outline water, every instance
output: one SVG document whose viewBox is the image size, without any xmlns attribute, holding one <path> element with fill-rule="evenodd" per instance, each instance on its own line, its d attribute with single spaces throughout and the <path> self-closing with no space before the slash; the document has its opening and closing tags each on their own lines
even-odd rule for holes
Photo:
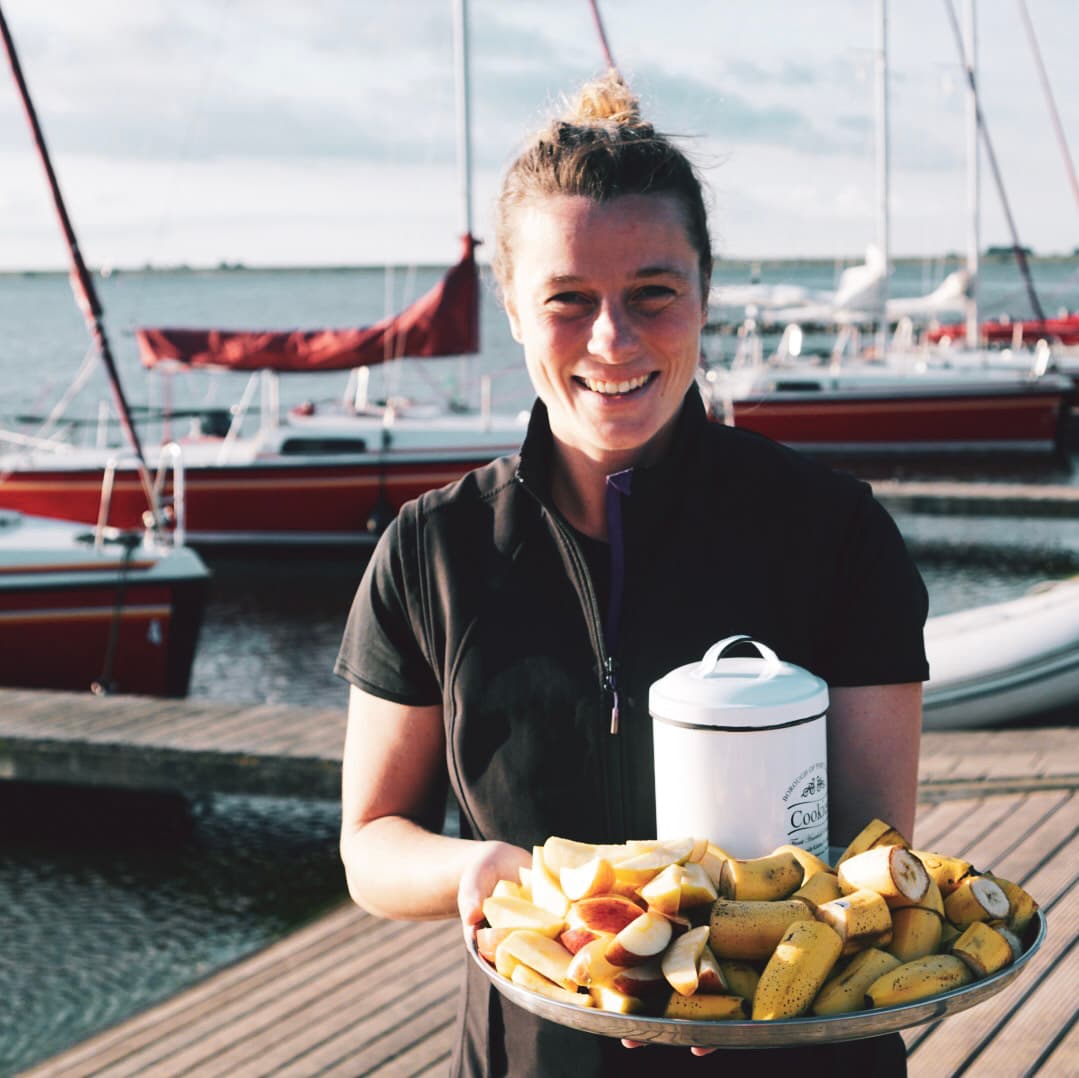
<svg viewBox="0 0 1079 1078">
<path fill-rule="evenodd" d="M 19 789 L 0 783 L 0 906 L 4 931 L 0 961 L 0 1074 L 11 1074 L 163 998 L 264 945 L 346 896 L 336 850 L 337 805 L 248 798 L 214 798 L 196 805 L 160 798 L 130 798 Z M 217 555 L 209 559 L 214 576 L 191 687 L 191 696 L 242 703 L 265 701 L 344 708 L 347 689 L 330 673 L 340 634 L 365 558 L 358 554 L 301 560 Z M 382 270 L 121 274 L 101 283 L 116 356 L 134 403 L 160 404 L 164 390 L 138 367 L 131 331 L 136 324 L 278 327 L 364 324 L 384 313 L 420 293 L 438 278 L 438 270 L 396 271 L 389 288 Z M 928 583 L 933 614 L 1013 597 L 1044 578 L 1079 571 L 1079 531 L 1071 521 L 976 520 L 913 516 L 898 518 Z M 0 416 L 47 411 L 68 383 L 86 347 L 86 333 L 61 275 L 0 276 Z M 495 407 L 526 407 L 531 397 L 520 358 L 490 289 L 483 299 L 483 352 L 473 369 L 454 360 L 375 371 L 371 393 L 406 392 L 422 397 L 444 394 L 478 401 L 477 372 L 495 373 Z M 874 465 L 876 473 L 1075 482 L 1074 460 L 999 464 Z M 244 376 L 176 376 L 168 391 L 174 405 L 228 405 L 242 392 Z M 1075 261 L 1036 264 L 1038 280 L 1052 286 L 1051 306 L 1079 307 Z M 343 374 L 282 378 L 283 403 L 337 395 L 345 388 Z M 982 292 L 1020 316 L 1023 293 L 1011 267 L 986 264 Z M 835 265 L 761 266 L 761 277 L 825 288 L 834 286 Z M 926 292 L 938 281 L 924 265 L 899 265 L 895 291 Z M 69 413 L 93 421 L 103 381 L 97 376 Z M 720 264 L 721 279 L 746 281 L 751 267 Z"/>
</svg>

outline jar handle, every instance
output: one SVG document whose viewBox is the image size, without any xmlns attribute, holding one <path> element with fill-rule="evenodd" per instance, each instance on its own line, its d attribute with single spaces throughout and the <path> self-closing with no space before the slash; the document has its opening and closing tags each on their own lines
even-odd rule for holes
<svg viewBox="0 0 1079 1078">
<path fill-rule="evenodd" d="M 737 644 L 747 643 L 756 648 L 764 662 L 762 669 L 758 677 L 759 680 L 766 680 L 775 676 L 780 667 L 780 660 L 771 648 L 745 634 L 740 634 L 728 637 L 712 645 L 702 658 L 699 670 L 700 677 L 710 676 L 714 671 L 720 659 Z"/>
</svg>

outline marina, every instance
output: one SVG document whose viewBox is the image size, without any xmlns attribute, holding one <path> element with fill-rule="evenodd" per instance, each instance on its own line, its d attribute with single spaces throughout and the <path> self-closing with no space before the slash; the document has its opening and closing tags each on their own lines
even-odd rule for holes
<svg viewBox="0 0 1079 1078">
<path fill-rule="evenodd" d="M 163 1002 L 23 1072 L 36 1078 L 89 1074 L 115 1076 L 149 1073 L 220 1075 L 319 1074 L 404 1076 L 444 1073 L 452 1047 L 458 972 L 464 954 L 455 922 L 403 924 L 374 918 L 349 905 L 340 905 L 249 958 L 225 968 Z M 1013 731 L 930 733 L 923 739 L 916 838 L 923 848 L 939 848 L 1015 879 L 1037 896 L 1049 925 L 1048 938 L 1017 981 L 1000 994 L 966 1012 L 906 1031 L 911 1076 L 961 1073 L 969 1066 L 984 1075 L 1073 1074 L 1079 1065 L 1069 961 L 1079 938 L 1079 888 L 1077 884 L 1076 788 L 1079 783 L 1079 747 L 1068 729 L 1045 728 Z"/>
</svg>

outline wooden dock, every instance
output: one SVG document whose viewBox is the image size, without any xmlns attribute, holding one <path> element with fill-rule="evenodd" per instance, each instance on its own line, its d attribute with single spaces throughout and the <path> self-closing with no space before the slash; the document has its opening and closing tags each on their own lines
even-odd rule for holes
<svg viewBox="0 0 1079 1078">
<path fill-rule="evenodd" d="M 374 1075 L 386 1078 L 445 1073 L 452 1044 L 458 973 L 463 954 L 456 922 L 409 924 L 380 920 L 345 905 L 247 959 L 219 972 L 167 1001 L 24 1073 L 34 1077 L 143 1075 L 257 1076 Z M 1070 728 L 926 734 L 921 762 L 917 844 L 961 856 L 1023 883 L 1039 900 L 1050 924 L 1047 940 L 1017 980 L 998 996 L 947 1020 L 907 1031 L 910 1073 L 917 1078 L 968 1073 L 983 1076 L 1079 1074 L 1079 1026 L 1076 1022 L 1075 961 L 1079 937 L 1078 740 Z M 267 759 L 324 760 L 329 730 L 292 712 L 292 740 L 279 743 L 275 757 L 253 751 L 254 737 L 239 736 L 246 722 L 234 716 L 235 731 L 217 746 L 224 755 L 251 759 L 254 774 Z M 182 707 L 173 715 L 172 730 L 204 753 L 212 733 L 216 711 L 206 706 L 201 727 L 184 727 Z M 131 737 L 134 707 L 117 698 L 117 725 L 111 729 Z M 11 716 L 4 718 L 0 754 L 11 751 Z M 274 711 L 247 709 L 273 728 Z M 0 716 L 8 703 L 27 694 L 0 694 Z M 303 746 L 300 730 L 310 731 L 314 748 Z"/>
</svg>

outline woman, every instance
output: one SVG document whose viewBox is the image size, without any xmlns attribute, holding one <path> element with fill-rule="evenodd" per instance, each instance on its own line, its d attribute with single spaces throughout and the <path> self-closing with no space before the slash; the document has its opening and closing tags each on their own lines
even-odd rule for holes
<svg viewBox="0 0 1079 1078">
<path fill-rule="evenodd" d="M 877 814 L 912 832 L 924 657 L 925 591 L 894 526 L 866 488 L 756 435 L 708 423 L 694 380 L 712 266 L 701 183 L 684 155 L 638 117 L 636 101 L 614 74 L 586 87 L 569 115 L 538 134 L 509 170 L 500 199 L 495 268 L 512 328 L 539 398 L 521 451 L 407 505 L 379 544 L 359 589 L 336 670 L 352 684 L 343 776 L 342 854 L 353 899 L 376 915 L 415 919 L 461 916 L 467 931 L 481 920 L 480 903 L 500 878 L 513 878 L 549 834 L 605 843 L 655 834 L 648 686 L 728 634 L 747 633 L 830 682 L 829 751 L 832 841 L 841 843 Z M 469 967 L 453 1074 L 578 1074 L 719 1070 L 724 1052 L 702 1061 L 674 1048 L 629 1052 L 616 1041 L 566 1030 L 508 1005 Z M 448 782 L 460 803 L 463 839 L 439 835 Z M 868 1048 L 875 1073 L 904 1069 L 902 1043 Z M 839 1063 L 815 1049 L 791 1057 L 802 1070 Z"/>
</svg>

